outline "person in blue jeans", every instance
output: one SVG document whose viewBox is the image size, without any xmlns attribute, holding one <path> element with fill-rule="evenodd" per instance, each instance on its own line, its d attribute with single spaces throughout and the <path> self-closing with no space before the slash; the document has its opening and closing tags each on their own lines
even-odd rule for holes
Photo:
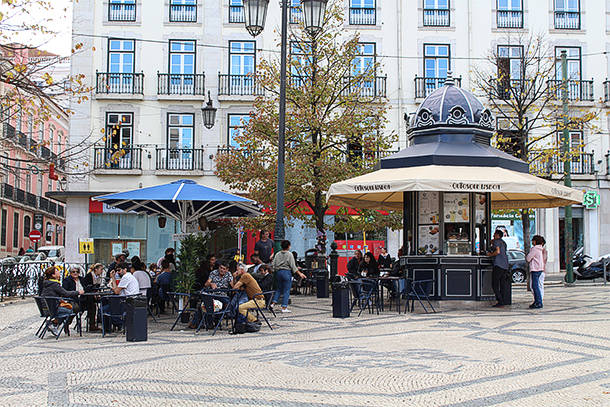
<svg viewBox="0 0 610 407">
<path fill-rule="evenodd" d="M 282 313 L 290 313 L 291 311 L 287 308 L 292 284 L 292 276 L 294 272 L 302 278 L 306 278 L 305 276 L 296 265 L 294 257 L 290 250 L 291 243 L 287 240 L 282 240 L 281 245 L 282 251 L 274 255 L 273 260 L 271 264 L 271 268 L 276 274 L 277 289 L 270 307 L 273 308 L 282 296 Z"/>
<path fill-rule="evenodd" d="M 532 239 L 532 244 L 533 246 L 527 256 L 527 260 L 530 266 L 531 284 L 532 292 L 534 296 L 534 302 L 528 307 L 534 309 L 543 308 L 543 286 L 542 281 L 544 272 L 546 267 L 547 257 L 547 252 L 544 248 L 545 241 L 543 237 L 539 235 L 535 235 Z"/>
</svg>

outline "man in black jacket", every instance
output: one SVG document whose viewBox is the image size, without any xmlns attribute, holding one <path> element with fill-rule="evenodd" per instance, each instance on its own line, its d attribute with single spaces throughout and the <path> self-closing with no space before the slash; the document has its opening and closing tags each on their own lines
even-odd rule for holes
<svg viewBox="0 0 610 407">
<path fill-rule="evenodd" d="M 360 267 L 362 260 L 362 253 L 359 249 L 354 252 L 354 258 L 350 259 L 347 265 L 347 274 L 348 278 L 355 279 L 359 278 L 360 274 Z"/>
</svg>

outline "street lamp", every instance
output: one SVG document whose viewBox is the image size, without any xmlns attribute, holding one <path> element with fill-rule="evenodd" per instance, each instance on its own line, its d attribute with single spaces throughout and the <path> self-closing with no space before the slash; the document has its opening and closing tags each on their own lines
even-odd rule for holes
<svg viewBox="0 0 610 407">
<path fill-rule="evenodd" d="M 212 106 L 212 101 L 210 93 L 210 91 L 208 91 L 208 97 L 209 99 L 205 107 L 200 110 L 202 110 L 203 122 L 204 126 L 208 129 L 211 129 L 214 125 L 216 113 L 217 109 Z"/>
<path fill-rule="evenodd" d="M 274 232 L 275 252 L 280 252 L 280 242 L 285 239 L 284 210 L 285 151 L 285 127 L 286 103 L 287 44 L 288 18 L 288 0 L 281 0 L 282 13 L 281 18 L 281 52 L 279 119 L 278 140 L 278 163 L 277 186 L 276 217 L 276 223 Z M 246 30 L 254 37 L 261 33 L 264 28 L 269 0 L 243 0 Z M 318 34 L 322 28 L 327 0 L 301 0 L 301 6 L 303 11 L 305 30 L 312 37 Z"/>
</svg>

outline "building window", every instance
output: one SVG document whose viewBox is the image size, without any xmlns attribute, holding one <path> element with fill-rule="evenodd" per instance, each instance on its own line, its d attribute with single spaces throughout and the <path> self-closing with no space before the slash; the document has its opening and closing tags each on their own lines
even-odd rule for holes
<svg viewBox="0 0 610 407">
<path fill-rule="evenodd" d="M 450 26 L 449 0 L 424 0 L 423 19 L 423 26 Z"/>
<path fill-rule="evenodd" d="M 375 0 L 350 0 L 349 15 L 349 23 L 352 25 L 376 25 L 376 11 Z"/>
<path fill-rule="evenodd" d="M 54 141 L 54 130 L 51 126 L 51 128 L 49 128 L 49 145 L 51 149 L 52 149 Z"/>
<path fill-rule="evenodd" d="M 63 146 L 63 132 L 61 131 L 58 132 L 57 149 L 57 154 L 59 154 L 62 152 Z"/>
<path fill-rule="evenodd" d="M 21 166 L 21 162 L 17 161 L 15 164 L 15 171 L 14 175 L 15 179 L 15 183 L 14 185 L 16 189 L 21 189 L 21 172 L 20 168 Z"/>
<path fill-rule="evenodd" d="M 128 148 L 132 145 L 133 139 L 133 113 L 107 113 L 106 120 L 106 146 L 113 151 L 119 149 Z"/>
<path fill-rule="evenodd" d="M 46 223 L 45 234 L 45 238 L 46 242 L 50 243 L 52 242 L 53 232 L 53 225 L 49 222 Z"/>
<path fill-rule="evenodd" d="M 229 0 L 229 23 L 245 23 L 244 15 L 244 11 L 243 4 L 242 0 Z"/>
<path fill-rule="evenodd" d="M 44 141 L 45 137 L 45 130 L 44 126 L 45 127 L 43 122 L 42 121 L 39 125 L 39 141 L 42 142 Z"/>
<path fill-rule="evenodd" d="M 497 28 L 523 28 L 523 11 L 522 0 L 497 0 Z"/>
<path fill-rule="evenodd" d="M 170 43 L 170 52 L 169 56 L 170 70 L 170 94 L 193 94 L 194 90 L 195 82 L 193 75 L 195 71 L 195 58 L 196 48 L 195 41 L 186 41 L 172 40 Z"/>
<path fill-rule="evenodd" d="M 135 40 L 109 39 L 108 44 L 108 75 L 106 79 L 107 93 L 133 93 L 134 78 Z"/>
<path fill-rule="evenodd" d="M 170 0 L 170 11 L 169 22 L 197 22 L 197 5 L 196 0 Z"/>
<path fill-rule="evenodd" d="M 567 65 L 568 81 L 579 81 L 581 78 L 581 56 L 580 47 L 555 47 L 556 59 L 556 80 L 562 80 L 562 73 L 561 52 L 565 50 L 567 55 L 566 61 Z"/>
<path fill-rule="evenodd" d="M 26 172 L 25 183 L 25 190 L 27 193 L 31 193 L 31 176 L 30 171 L 28 171 Z"/>
<path fill-rule="evenodd" d="M 498 60 L 497 64 L 498 70 L 498 94 L 501 99 L 506 99 L 510 98 L 514 91 L 519 89 L 515 86 L 519 86 L 523 73 L 523 46 L 498 46 Z"/>
<path fill-rule="evenodd" d="M 554 0 L 555 12 L 555 29 L 559 29 L 580 30 L 580 7 L 579 0 Z"/>
<path fill-rule="evenodd" d="M 136 20 L 136 4 L 135 0 L 109 0 L 108 19 L 110 21 L 119 21 L 123 22 L 134 21 Z"/>
<path fill-rule="evenodd" d="M 239 95 L 254 94 L 255 79 L 253 75 L 255 68 L 255 41 L 229 41 L 229 59 L 230 89 L 230 94 L 235 95 Z"/>
<path fill-rule="evenodd" d="M 247 114 L 228 114 L 228 121 L 229 124 L 228 129 L 228 146 L 238 148 L 240 147 L 239 142 L 235 141 L 235 137 L 242 134 L 244 130 L 250 119 L 250 116 Z"/>
<path fill-rule="evenodd" d="M 23 229 L 23 235 L 24 237 L 28 237 L 31 230 L 31 219 L 29 215 L 25 215 L 23 220 L 24 224 Z"/>
<path fill-rule="evenodd" d="M 302 86 L 310 75 L 311 74 L 310 69 L 313 63 L 313 58 L 312 43 L 303 41 L 304 42 L 291 42 L 290 47 L 290 52 L 292 64 L 291 65 L 291 75 L 290 79 L 294 86 Z"/>
<path fill-rule="evenodd" d="M 302 19 L 302 14 L 301 1 L 299 0 L 290 0 L 290 15 L 289 19 L 290 23 L 294 24 L 298 24 Z"/>
<path fill-rule="evenodd" d="M 6 246 L 7 234 L 7 220 L 8 214 L 6 209 L 2 209 L 2 214 L 0 228 L 0 246 Z"/>
<path fill-rule="evenodd" d="M 194 142 L 194 114 L 178 114 L 170 113 L 168 116 L 167 141 L 167 150 L 161 153 L 165 156 L 158 157 L 163 161 L 163 169 L 185 170 L 189 170 L 193 169 L 194 161 L 195 157 L 193 148 Z"/>
<path fill-rule="evenodd" d="M 428 44 L 424 46 L 424 62 L 425 76 L 426 78 L 443 79 L 443 84 L 447 74 L 448 70 L 450 70 L 450 62 L 449 45 L 436 45 Z"/>
<path fill-rule="evenodd" d="M 13 229 L 13 248 L 17 248 L 19 245 L 19 225 L 20 217 L 18 212 L 14 212 Z"/>
<path fill-rule="evenodd" d="M 350 91 L 359 91 L 362 96 L 376 96 L 375 87 L 376 81 L 374 75 L 372 79 L 370 76 L 375 74 L 376 60 L 376 43 L 359 43 L 359 55 L 354 58 L 352 65 L 352 76 L 365 75 L 364 79 L 357 82 L 352 81 Z"/>
</svg>

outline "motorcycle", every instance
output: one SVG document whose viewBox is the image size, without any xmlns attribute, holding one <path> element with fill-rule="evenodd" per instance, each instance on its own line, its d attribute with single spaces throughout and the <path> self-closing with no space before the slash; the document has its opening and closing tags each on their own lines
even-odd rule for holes
<svg viewBox="0 0 610 407">
<path fill-rule="evenodd" d="M 592 258 L 586 254 L 585 255 L 582 246 L 575 251 L 573 258 L 573 262 L 574 268 L 573 272 L 576 280 L 591 280 L 600 278 L 604 278 L 604 259 L 606 259 L 606 279 L 610 282 L 610 254 L 603 255 L 596 261 L 586 265 L 588 259 Z M 564 282 L 566 278 L 564 275 Z"/>
</svg>

